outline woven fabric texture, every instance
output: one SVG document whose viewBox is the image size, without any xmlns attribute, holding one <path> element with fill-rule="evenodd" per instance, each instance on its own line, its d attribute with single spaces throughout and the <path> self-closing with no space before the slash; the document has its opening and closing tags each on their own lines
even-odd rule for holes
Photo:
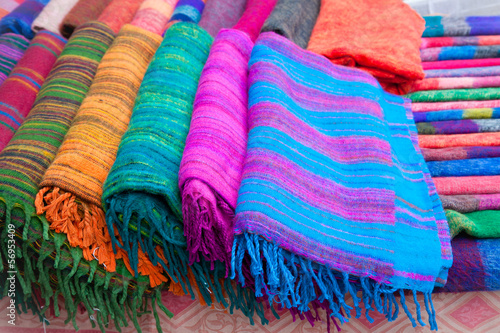
<svg viewBox="0 0 500 333">
<path fill-rule="evenodd" d="M 57 58 L 66 44 L 66 40 L 58 35 L 48 31 L 40 31 L 35 37 L 30 44 L 24 55 L 19 61 L 5 82 L 0 85 L 0 153 L 5 147 L 28 114 L 43 83 L 53 66 Z"/>
<path fill-rule="evenodd" d="M 145 0 L 112 0 L 106 8 L 102 12 L 97 21 L 103 22 L 111 28 L 116 35 L 126 23 L 130 23 L 135 16 L 136 12 L 144 1 Z"/>
<path fill-rule="evenodd" d="M 495 58 L 499 57 L 500 53 L 500 45 L 489 45 L 487 46 L 459 46 L 441 47 L 429 48 L 421 50 L 420 49 L 420 53 L 422 61 L 431 61 L 454 60 L 476 59 L 491 58 Z"/>
<path fill-rule="evenodd" d="M 65 17 L 76 4 L 79 0 L 51 0 L 44 8 L 41 12 L 36 18 L 33 22 L 31 28 L 35 33 L 43 29 L 59 34 L 59 27 L 61 23 Z"/>
<path fill-rule="evenodd" d="M 424 28 L 424 20 L 406 4 L 397 0 L 368 0 L 360 2 L 356 0 L 322 0 L 320 12 L 309 42 L 308 50 L 325 56 L 336 64 L 358 67 L 375 76 L 384 88 L 392 92 L 401 93 L 407 93 L 407 83 L 424 77 L 419 52 L 420 39 Z"/>
<path fill-rule="evenodd" d="M 462 213 L 466 213 L 484 210 L 500 210 L 500 194 L 472 194 L 468 195 L 464 194 L 465 195 L 441 195 L 440 198 L 442 202 L 445 209 L 453 210 Z"/>
<path fill-rule="evenodd" d="M 420 102 L 438 102 L 461 101 L 474 101 L 489 100 L 500 99 L 500 88 L 496 87 L 491 88 L 469 89 L 457 89 L 435 90 L 430 90 L 414 92 L 406 95 L 406 97 L 417 103 Z"/>
<path fill-rule="evenodd" d="M 377 304 L 381 293 L 391 295 L 395 290 L 409 289 L 430 295 L 436 282 L 443 283 L 451 263 L 451 250 L 445 217 L 417 146 L 416 131 L 407 101 L 397 96 L 385 93 L 373 77 L 359 70 L 333 65 L 325 58 L 303 50 L 285 38 L 273 33 L 262 33 L 254 47 L 249 65 L 249 139 L 236 211 L 234 242 L 232 256 L 232 276 L 243 284 L 242 261 L 246 253 L 251 261 L 250 270 L 255 282 L 255 292 L 258 297 L 264 293 L 286 307 L 297 306 L 299 311 L 304 311 L 311 300 L 328 298 L 334 316 L 342 318 L 343 299 L 348 290 L 361 290 L 365 304 Z M 418 249 L 402 244 L 416 240 L 428 244 Z M 430 327 L 435 328 L 434 317 L 430 314 Z M 359 298 L 355 297 L 355 307 L 360 311 Z M 394 315 L 376 305 L 383 314 Z M 369 129 L 370 136 L 359 135 Z M 349 119 L 348 123 L 337 119 Z"/>
<path fill-rule="evenodd" d="M 2 84 L 15 66 L 16 64 L 23 55 L 29 45 L 29 41 L 23 36 L 18 34 L 12 33 L 6 33 L 0 36 L 0 84 Z"/>
<path fill-rule="evenodd" d="M 166 26 L 174 10 L 177 0 L 147 0 L 143 2 L 131 23 L 133 25 L 141 28 L 155 34 L 162 35 L 166 29 Z"/>
<path fill-rule="evenodd" d="M 431 78 L 418 81 L 414 83 L 411 88 L 411 92 L 420 91 L 434 90 L 457 89 L 487 88 L 492 87 L 500 87 L 500 76 L 487 76 L 485 77 L 472 77 L 450 78 Z"/>
<path fill-rule="evenodd" d="M 450 229 L 450 233 L 452 238 L 462 232 L 477 238 L 500 238 L 500 210 L 485 210 L 472 212 L 463 214 L 452 210 L 447 210 L 446 213 L 447 218 Z"/>
<path fill-rule="evenodd" d="M 496 119 L 500 118 L 500 108 L 479 108 L 475 109 L 457 109 L 445 110 L 431 111 L 415 112 L 414 117 L 416 122 L 423 122 L 446 121 L 450 120 L 473 119 Z"/>
<path fill-rule="evenodd" d="M 500 119 L 467 119 L 463 120 L 456 120 L 432 122 L 427 122 L 417 123 L 417 129 L 419 134 L 462 134 L 473 133 L 496 132 L 500 132 Z"/>
<path fill-rule="evenodd" d="M 476 194 L 495 194 L 500 193 L 500 176 L 469 176 L 467 177 L 437 177 L 433 178 L 433 181 L 439 194 L 442 195 L 453 195 Z"/>
<path fill-rule="evenodd" d="M 201 18 L 199 22 L 199 26 L 208 32 L 212 37 L 216 37 L 220 30 L 233 27 L 239 20 L 245 10 L 247 0 L 208 0 L 202 14 Z"/>
<path fill-rule="evenodd" d="M 427 62 L 423 62 L 422 65 L 424 70 L 441 69 L 455 69 L 477 67 L 481 67 L 496 66 L 500 65 L 500 58 L 494 58 L 492 59 L 478 59 L 456 60 L 439 61 Z"/>
<path fill-rule="evenodd" d="M 10 13 L 3 17 L 0 21 L 0 34 L 8 32 L 13 32 L 24 36 L 29 39 L 34 38 L 34 33 L 31 28 L 33 22 L 43 9 L 49 0 L 45 1 L 27 0 L 21 4 Z"/>
<path fill-rule="evenodd" d="M 496 35 L 491 36 L 468 36 L 446 37 L 422 38 L 420 49 L 432 48 L 437 47 L 462 46 L 474 46 L 496 45 L 500 45 L 500 36 Z"/>
<path fill-rule="evenodd" d="M 444 148 L 432 149 L 422 148 L 422 151 L 425 161 L 459 160 L 475 158 L 483 158 L 500 157 L 500 147 L 494 146 L 490 147 L 472 146 L 467 147 L 458 147 Z"/>
<path fill-rule="evenodd" d="M 76 28 L 85 23 L 90 21 L 97 20 L 98 18 L 111 1 L 112 0 L 79 0 L 78 2 L 71 10 L 63 19 L 60 24 L 60 32 L 64 37 L 69 38 L 73 33 Z"/>
<path fill-rule="evenodd" d="M 492 35 L 500 35 L 500 16 L 471 16 L 467 17 L 459 16 L 429 16 L 425 17 L 425 30 L 422 35 L 424 37 L 460 36 L 469 36 Z"/>
</svg>

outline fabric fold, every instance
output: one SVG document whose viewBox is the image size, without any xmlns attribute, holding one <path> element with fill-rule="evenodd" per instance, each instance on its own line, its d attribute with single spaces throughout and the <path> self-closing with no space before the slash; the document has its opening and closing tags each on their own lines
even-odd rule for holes
<svg viewBox="0 0 500 333">
<path fill-rule="evenodd" d="M 479 146 L 470 146 L 468 147 L 460 147 L 440 148 L 434 149 L 422 148 L 422 152 L 425 160 L 428 161 L 459 160 L 469 159 L 480 158 L 485 158 L 500 157 L 500 147 L 498 146 L 483 147 Z"/>
<path fill-rule="evenodd" d="M 18 34 L 20 34 L 29 39 L 31 39 L 34 37 L 34 33 L 31 28 L 33 22 L 43 9 L 49 1 L 47 0 L 26 0 L 12 11 L 12 12 L 3 17 L 0 21 L 0 34 L 8 32 L 12 32 Z"/>
<path fill-rule="evenodd" d="M 447 210 L 446 214 L 450 230 L 451 238 L 463 232 L 471 236 L 478 238 L 500 238 L 500 210 L 485 210 L 467 213 L 463 214 L 452 210 Z"/>
<path fill-rule="evenodd" d="M 2 84 L 8 76 L 19 60 L 23 55 L 29 45 L 29 41 L 23 36 L 18 34 L 12 33 L 6 33 L 0 36 L 0 84 Z"/>
<path fill-rule="evenodd" d="M 485 210 L 500 210 L 500 193 L 495 194 L 488 194 L 452 195 L 441 195 L 440 198 L 442 202 L 444 209 L 454 210 L 460 213 L 466 213 Z"/>
<path fill-rule="evenodd" d="M 419 135 L 418 141 L 421 148 L 439 148 L 460 147 L 481 146 L 485 147 L 492 146 L 500 146 L 500 132 L 492 132 L 490 133 L 482 133 L 460 134 L 425 135 Z"/>
<path fill-rule="evenodd" d="M 494 58 L 492 59 L 478 59 L 456 60 L 449 60 L 426 62 L 422 62 L 423 70 L 444 69 L 455 69 L 468 68 L 481 67 L 500 66 L 500 58 Z"/>
<path fill-rule="evenodd" d="M 354 0 L 322 0 L 319 15 L 311 36 L 307 49 L 315 53 L 325 56 L 334 63 L 359 68 L 375 76 L 386 90 L 403 95 L 408 91 L 408 83 L 424 78 L 420 57 L 419 50 L 421 36 L 424 29 L 424 21 L 409 5 L 397 0 L 360 1 Z"/>
<path fill-rule="evenodd" d="M 500 76 L 500 66 L 494 65 L 492 66 L 479 67 L 475 67 L 444 69 L 435 69 L 425 70 L 425 78 L 435 78 L 458 77 L 475 77 Z"/>
<path fill-rule="evenodd" d="M 424 17 L 425 21 L 425 30 L 422 35 L 422 37 L 432 37 L 455 36 L 469 36 L 492 35 L 500 35 L 500 16 L 455 16 L 428 16 Z"/>
<path fill-rule="evenodd" d="M 484 158 L 460 160 L 442 161 L 428 161 L 427 164 L 432 177 L 450 177 L 473 176 L 493 176 L 500 175 L 500 158 Z"/>
<path fill-rule="evenodd" d="M 0 152 L 4 149 L 29 112 L 44 81 L 64 47 L 66 43 L 65 39 L 54 33 L 47 31 L 40 31 L 34 38 L 30 44 L 24 55 L 19 61 L 5 82 L 0 85 Z"/>
<path fill-rule="evenodd" d="M 500 98 L 495 100 L 469 101 L 462 101 L 440 102 L 430 102 L 412 103 L 412 112 L 433 111 L 445 110 L 462 109 L 473 109 L 496 108 L 500 108 Z"/>
<path fill-rule="evenodd" d="M 455 89 L 464 89 L 483 88 L 500 87 L 500 76 L 488 76 L 486 77 L 472 77 L 450 78 L 433 78 L 421 80 L 414 83 L 411 88 L 411 92 L 422 91 L 434 90 Z"/>
<path fill-rule="evenodd" d="M 433 180 L 439 195 L 452 195 L 475 194 L 493 194 L 500 193 L 500 176 L 470 176 L 466 177 L 435 177 Z"/>
<path fill-rule="evenodd" d="M 496 45 L 500 45 L 500 36 L 496 35 L 491 36 L 458 36 L 446 37 L 422 38 L 420 49 L 432 48 L 437 47 L 460 46 L 475 46 Z"/>
<path fill-rule="evenodd" d="M 432 61 L 455 60 L 478 59 L 494 58 L 498 58 L 500 54 L 500 45 L 491 45 L 487 46 L 459 46 L 441 47 L 429 48 L 420 50 L 420 54 L 422 62 Z"/>
<path fill-rule="evenodd" d="M 500 132 L 500 119 L 465 119 L 463 120 L 437 121 L 438 122 L 425 122 L 417 123 L 417 129 L 419 134 L 427 135 L 434 134 L 458 134 L 477 133 Z"/>
<path fill-rule="evenodd" d="M 468 101 L 479 101 L 500 99 L 500 88 L 496 87 L 491 88 L 469 89 L 458 89 L 436 90 L 430 90 L 413 92 L 405 96 L 410 99 L 415 103 L 436 102 Z"/>
<path fill-rule="evenodd" d="M 475 109 L 457 109 L 445 110 L 429 111 L 415 112 L 414 114 L 415 122 L 425 122 L 446 121 L 468 119 L 496 119 L 500 118 L 500 108 L 477 108 Z"/>
<path fill-rule="evenodd" d="M 309 310 L 307 304 L 314 299 L 328 299 L 334 316 L 343 322 L 346 318 L 340 312 L 350 310 L 343 301 L 346 294 L 351 294 L 359 316 L 361 299 L 392 319 L 395 314 L 381 306 L 381 294 L 394 301 L 393 293 L 408 289 L 425 293 L 428 302 L 436 281 L 445 282 L 447 269 L 451 266 L 451 251 L 445 216 L 417 146 L 416 133 L 408 101 L 383 91 L 374 78 L 362 71 L 334 65 L 324 58 L 301 49 L 286 39 L 273 33 L 262 33 L 254 46 L 249 65 L 249 138 L 237 203 L 235 223 L 235 237 L 232 253 L 232 276 L 243 284 L 247 281 L 241 273 L 243 258 L 248 257 L 257 296 L 265 294 L 284 307 L 298 307 L 299 311 Z M 429 322 L 432 329 L 437 328 L 434 316 L 429 310 Z M 425 244 L 418 247 L 408 246 L 407 242 Z M 415 322 L 409 311 L 405 310 L 414 326 Z M 362 135 L 368 127 L 371 136 Z M 360 299 L 355 293 L 360 290 L 363 294 Z M 421 315 L 416 318 L 422 324 Z"/>
<path fill-rule="evenodd" d="M 76 28 L 83 24 L 87 22 L 92 21 L 97 19 L 112 0 L 79 0 L 76 4 L 62 20 L 59 27 L 60 32 L 64 37 L 69 38 L 73 33 Z"/>
<path fill-rule="evenodd" d="M 51 0 L 43 9 L 33 22 L 31 26 L 32 29 L 35 33 L 43 29 L 59 34 L 59 27 L 64 18 L 76 4 L 79 0 Z"/>
<path fill-rule="evenodd" d="M 312 32 L 319 14 L 320 8 L 321 0 L 300 1 L 301 0 L 279 0 L 271 14 L 262 27 L 262 32 L 272 31 L 287 38 L 304 49 L 307 48 Z"/>
</svg>

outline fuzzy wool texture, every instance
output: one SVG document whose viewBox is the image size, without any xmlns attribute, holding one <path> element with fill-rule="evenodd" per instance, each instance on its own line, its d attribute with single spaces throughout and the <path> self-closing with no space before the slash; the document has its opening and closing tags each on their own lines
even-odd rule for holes
<svg viewBox="0 0 500 333">
<path fill-rule="evenodd" d="M 0 152 L 6 146 L 29 112 L 44 81 L 64 47 L 66 43 L 65 39 L 54 33 L 47 31 L 42 31 L 37 34 L 24 54 L 5 81 L 0 86 Z"/>
<path fill-rule="evenodd" d="M 455 36 L 469 36 L 492 35 L 500 35 L 500 16 L 470 16 L 466 17 L 462 16 L 441 16 L 438 15 L 434 16 L 428 16 L 424 17 L 425 21 L 425 29 L 421 37 L 432 37 Z"/>
<path fill-rule="evenodd" d="M 205 7 L 199 23 L 199 26 L 208 32 L 212 37 L 216 37 L 220 30 L 233 27 L 238 21 L 244 12 L 248 0 L 208 0 Z"/>
<path fill-rule="evenodd" d="M 33 22 L 36 18 L 41 12 L 45 6 L 49 1 L 47 0 L 28 0 L 23 2 L 10 13 L 3 17 L 0 21 L 0 35 L 9 32 L 20 34 L 29 39 L 31 39 L 34 37 L 34 33 L 31 28 Z"/>
<path fill-rule="evenodd" d="M 73 33 L 76 28 L 83 24 L 87 22 L 93 21 L 98 19 L 98 18 L 111 1 L 112 0 L 79 0 L 76 4 L 70 11 L 62 20 L 59 27 L 60 32 L 63 37 L 69 38 Z"/>
<path fill-rule="evenodd" d="M 494 194 L 474 194 L 452 195 L 441 195 L 440 198 L 442 202 L 444 209 L 453 210 L 460 213 L 468 213 L 477 211 L 488 210 L 500 210 L 500 196 L 499 192 Z"/>
<path fill-rule="evenodd" d="M 487 59 L 478 59 L 456 60 L 449 60 L 426 62 L 422 62 L 423 70 L 442 69 L 455 69 L 477 67 L 481 67 L 496 66 L 500 65 L 500 58 L 491 58 Z"/>
<path fill-rule="evenodd" d="M 79 0 L 51 0 L 43 9 L 33 22 L 31 28 L 35 33 L 41 30 L 47 30 L 59 34 L 59 27 L 61 23 L 65 17 L 76 4 Z"/>
<path fill-rule="evenodd" d="M 23 36 L 18 34 L 12 33 L 6 33 L 0 36 L 0 84 L 2 84 L 8 76 L 17 63 L 21 58 L 29 45 L 29 40 Z"/>
</svg>

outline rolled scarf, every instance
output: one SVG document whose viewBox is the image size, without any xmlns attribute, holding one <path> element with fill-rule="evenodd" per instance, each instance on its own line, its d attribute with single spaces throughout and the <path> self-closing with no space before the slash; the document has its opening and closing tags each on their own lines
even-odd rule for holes
<svg viewBox="0 0 500 333">
<path fill-rule="evenodd" d="M 205 7 L 206 0 L 179 0 L 175 8 L 170 21 L 169 25 L 172 25 L 177 22 L 189 22 L 197 24 L 200 20 Z"/>
<path fill-rule="evenodd" d="M 427 62 L 423 62 L 422 65 L 424 70 L 441 69 L 455 69 L 477 67 L 481 67 L 496 66 L 500 65 L 500 58 L 494 58 L 492 59 L 477 59 L 457 60 L 437 61 Z"/>
<path fill-rule="evenodd" d="M 446 69 L 441 69 L 425 70 L 425 78 L 434 78 L 457 77 L 477 77 L 500 76 L 500 66 L 494 65 L 493 66 L 481 67 L 460 68 Z"/>
<path fill-rule="evenodd" d="M 496 108 L 500 107 L 500 99 L 498 100 L 469 101 L 436 102 L 432 102 L 412 103 L 412 112 L 435 111 L 444 110 L 467 109 L 479 109 Z"/>
<path fill-rule="evenodd" d="M 336 64 L 357 67 L 375 76 L 387 91 L 404 94 L 408 91 L 407 83 L 424 78 L 424 74 L 422 69 L 419 50 L 420 40 L 424 26 L 424 21 L 417 13 L 406 4 L 398 0 L 369 0 L 360 2 L 356 0 L 322 0 L 319 16 L 311 36 L 307 49 L 311 51 L 325 56 Z"/>
<path fill-rule="evenodd" d="M 4 207 L 0 220 L 7 224 L 14 223 L 23 245 L 22 261 L 29 262 L 30 258 L 25 250 L 27 248 L 24 244 L 31 244 L 37 249 L 40 244 L 31 243 L 37 240 L 35 233 L 42 236 L 44 240 L 49 240 L 48 225 L 44 219 L 37 218 L 34 203 L 39 184 L 44 173 L 52 161 L 91 82 L 100 59 L 112 41 L 114 36 L 112 32 L 105 24 L 94 22 L 81 27 L 68 42 L 43 85 L 28 116 L 9 143 L 0 154 L 0 201 Z M 44 276 L 48 267 L 32 265 L 33 270 Z M 42 248 L 38 250 L 45 256 L 53 253 Z M 23 286 L 27 295 L 31 292 L 28 284 Z M 34 279 L 33 274 L 26 273 L 25 277 Z M 41 280 L 43 286 L 51 280 Z M 21 218 L 17 223 L 14 219 L 15 215 Z M 57 236 L 58 243 L 62 238 Z M 48 292 L 47 297 L 53 297 Z M 93 266 L 97 266 L 96 260 Z"/>
<path fill-rule="evenodd" d="M 203 11 L 199 24 L 199 26 L 208 32 L 212 37 L 216 37 L 220 30 L 233 27 L 239 20 L 245 10 L 245 6 L 248 0 L 208 0 Z"/>
<path fill-rule="evenodd" d="M 432 177 L 444 177 L 477 176 L 491 176 L 500 175 L 500 158 L 484 158 L 460 160 L 440 161 L 431 161 L 427 162 L 427 167 L 428 167 Z"/>
<path fill-rule="evenodd" d="M 97 19 L 112 0 L 79 0 L 77 3 L 70 11 L 62 20 L 59 27 L 61 33 L 64 37 L 69 38 L 73 33 L 76 28 L 83 24 Z"/>
<path fill-rule="evenodd" d="M 114 161 L 120 140 L 127 128 L 140 84 L 151 59 L 162 40 L 161 35 L 174 7 L 170 6 L 170 13 L 157 12 L 163 19 L 159 26 L 160 30 L 154 32 L 135 26 L 136 18 L 139 24 L 143 24 L 145 15 L 149 17 L 150 13 L 139 10 L 133 21 L 122 28 L 102 59 L 97 70 L 91 86 L 76 115 L 54 160 L 43 176 L 35 203 L 38 214 L 45 214 L 51 228 L 59 233 L 66 233 L 71 246 L 82 248 L 85 259 L 90 260 L 94 257 L 111 272 L 115 272 L 116 260 L 101 204 L 102 186 Z M 160 267 L 156 267 L 146 258 L 140 256 L 139 269 L 140 274 L 150 276 L 152 288 L 167 280 Z M 155 0 L 163 10 L 163 0 Z M 141 9 L 151 9 L 151 3 L 145 3 L 147 7 Z M 118 257 L 123 256 L 122 252 L 117 252 Z M 149 28 L 157 26 L 153 23 Z"/>
<path fill-rule="evenodd" d="M 483 133 L 461 134 L 430 135 L 419 135 L 418 139 L 420 148 L 445 148 L 452 147 L 475 146 L 500 146 L 500 133 L 496 132 L 490 133 Z"/>
<path fill-rule="evenodd" d="M 470 16 L 466 17 L 460 16 L 429 16 L 425 17 L 425 29 L 421 37 L 432 37 L 455 36 L 470 36 L 493 35 L 500 35 L 500 16 Z"/>
<path fill-rule="evenodd" d="M 439 47 L 462 46 L 481 46 L 496 45 L 500 45 L 500 36 L 495 35 L 493 36 L 465 36 L 445 37 L 423 38 L 421 42 L 420 49 L 423 49 Z"/>
<path fill-rule="evenodd" d="M 446 121 L 451 120 L 474 119 L 496 119 L 500 118 L 500 108 L 479 108 L 475 109 L 458 109 L 435 111 L 431 111 L 415 112 L 414 114 L 415 122 L 423 122 Z"/>
<path fill-rule="evenodd" d="M 419 134 L 458 134 L 475 133 L 496 132 L 500 132 L 500 119 L 467 119 L 463 120 L 457 120 L 445 121 L 429 122 L 417 123 L 417 129 Z"/>
<path fill-rule="evenodd" d="M 439 102 L 462 101 L 472 101 L 491 100 L 500 99 L 500 88 L 496 87 L 491 88 L 469 89 L 457 89 L 435 90 L 417 91 L 404 96 L 416 103 L 421 102 Z"/>
<path fill-rule="evenodd" d="M 477 147 L 471 146 L 469 147 L 457 147 L 445 148 L 431 149 L 423 148 L 422 153 L 426 161 L 435 161 L 454 160 L 458 160 L 479 158 L 483 158 L 500 157 L 500 147 L 483 147 L 479 146 Z"/>
<path fill-rule="evenodd" d="M 236 272 L 242 285 L 246 282 L 241 271 L 245 254 L 251 261 L 250 270 L 255 282 L 256 295 L 266 294 L 284 307 L 297 306 L 299 311 L 307 311 L 310 300 L 328 298 L 334 316 L 343 320 L 342 311 L 350 312 L 343 299 L 346 294 L 352 294 L 355 308 L 360 316 L 360 299 L 369 310 L 371 303 L 389 318 L 396 318 L 396 313 L 382 307 L 381 294 L 385 294 L 391 304 L 395 303 L 394 292 L 400 291 L 403 307 L 415 326 L 415 322 L 405 304 L 403 289 L 424 292 L 427 304 L 436 281 L 445 282 L 447 269 L 451 266 L 451 250 L 445 217 L 416 143 L 416 132 L 407 100 L 384 92 L 373 77 L 361 71 L 333 65 L 327 59 L 304 51 L 286 39 L 273 33 L 262 33 L 254 47 L 249 65 L 249 137 L 235 217 L 235 238 L 232 254 L 233 279 Z M 429 311 L 430 328 L 436 328 L 434 314 Z M 416 248 L 404 244 L 417 242 L 426 245 Z M 361 300 L 355 293 L 362 290 Z M 417 320 L 422 324 L 421 316 L 417 313 Z M 348 124 L 339 119 L 349 119 Z M 370 135 L 362 134 L 369 129 Z"/>
<path fill-rule="evenodd" d="M 43 9 L 45 5 L 50 1 L 46 0 L 27 0 L 21 4 L 10 13 L 2 18 L 0 21 L 0 34 L 8 32 L 13 32 L 24 36 L 29 39 L 34 38 L 34 33 L 31 28 L 33 22 Z"/>
<path fill-rule="evenodd" d="M 500 193 L 494 194 L 480 194 L 458 195 L 441 195 L 440 198 L 445 209 L 453 210 L 462 213 L 468 213 L 477 211 L 490 210 L 500 210 Z"/>
<path fill-rule="evenodd" d="M 439 288 L 439 291 L 450 292 L 479 291 L 496 291 L 500 290 L 500 260 L 498 253 L 500 246 L 500 239 L 476 239 L 465 236 L 455 237 L 451 242 L 453 250 L 453 259 L 454 263 L 449 272 L 448 282 L 444 288 Z"/>
<path fill-rule="evenodd" d="M 495 194 L 500 193 L 500 176 L 470 176 L 466 177 L 437 177 L 433 178 L 437 190 L 440 195 L 453 195 L 476 194 Z"/>
<path fill-rule="evenodd" d="M 311 35 L 319 14 L 320 8 L 321 0 L 312 0 L 308 1 L 294 0 L 279 0 L 275 8 L 262 27 L 262 32 L 272 31 L 287 38 L 304 49 L 307 48 Z"/>
<path fill-rule="evenodd" d="M 42 85 L 66 43 L 65 39 L 54 33 L 47 31 L 42 31 L 35 36 L 23 57 L 22 57 L 5 82 L 0 85 L 0 152 L 6 146 L 29 112 Z"/>
<path fill-rule="evenodd" d="M 32 23 L 32 29 L 35 33 L 43 29 L 59 34 L 59 27 L 61 23 L 64 18 L 70 11 L 74 7 L 78 0 L 51 0 L 44 8 L 41 12 Z"/>
<path fill-rule="evenodd" d="M 15 66 L 19 60 L 23 55 L 29 45 L 29 41 L 23 36 L 18 34 L 12 33 L 6 33 L 0 36 L 0 84 L 2 84 Z"/>
<path fill-rule="evenodd" d="M 486 210 L 468 213 L 463 214 L 452 210 L 447 210 L 446 213 L 447 218 L 450 229 L 450 235 L 453 237 L 464 231 L 468 235 L 478 238 L 500 238 L 500 210 Z"/>
<path fill-rule="evenodd" d="M 483 88 L 500 87 L 500 76 L 489 76 L 485 77 L 471 77 L 449 78 L 431 78 L 418 81 L 412 84 L 411 88 L 411 92 L 433 90 L 461 89 L 472 89 Z M 480 91 L 476 91 L 471 94 L 476 94 Z"/>
<path fill-rule="evenodd" d="M 233 29 L 221 31 L 215 40 L 200 78 L 194 103 L 192 117 L 179 171 L 179 187 L 182 193 L 182 213 L 190 263 L 198 262 L 200 253 L 206 261 L 226 263 L 226 274 L 229 274 L 230 259 L 233 240 L 233 220 L 247 142 L 247 115 L 248 94 L 247 89 L 248 63 L 253 45 L 264 22 L 273 9 L 276 1 L 261 1 L 249 0 L 245 13 Z"/>
</svg>

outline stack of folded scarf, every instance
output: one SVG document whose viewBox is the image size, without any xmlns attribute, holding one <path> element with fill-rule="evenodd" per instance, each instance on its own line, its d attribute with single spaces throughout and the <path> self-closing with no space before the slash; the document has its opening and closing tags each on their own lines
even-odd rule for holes
<svg viewBox="0 0 500 333">
<path fill-rule="evenodd" d="M 494 277 L 500 269 L 500 265 L 497 260 L 492 260 L 492 254 L 500 249 L 500 243 L 492 238 L 500 238 L 500 54 L 500 17 L 448 17 L 434 16 L 425 18 L 426 26 L 420 48 L 422 63 L 425 73 L 425 78 L 412 84 L 408 96 L 413 101 L 412 108 L 419 135 L 419 143 L 446 213 L 451 235 L 456 238 L 452 241 L 454 264 L 450 271 L 449 282 L 443 290 L 452 291 L 481 290 L 496 290 L 500 288 L 498 279 Z"/>
</svg>

